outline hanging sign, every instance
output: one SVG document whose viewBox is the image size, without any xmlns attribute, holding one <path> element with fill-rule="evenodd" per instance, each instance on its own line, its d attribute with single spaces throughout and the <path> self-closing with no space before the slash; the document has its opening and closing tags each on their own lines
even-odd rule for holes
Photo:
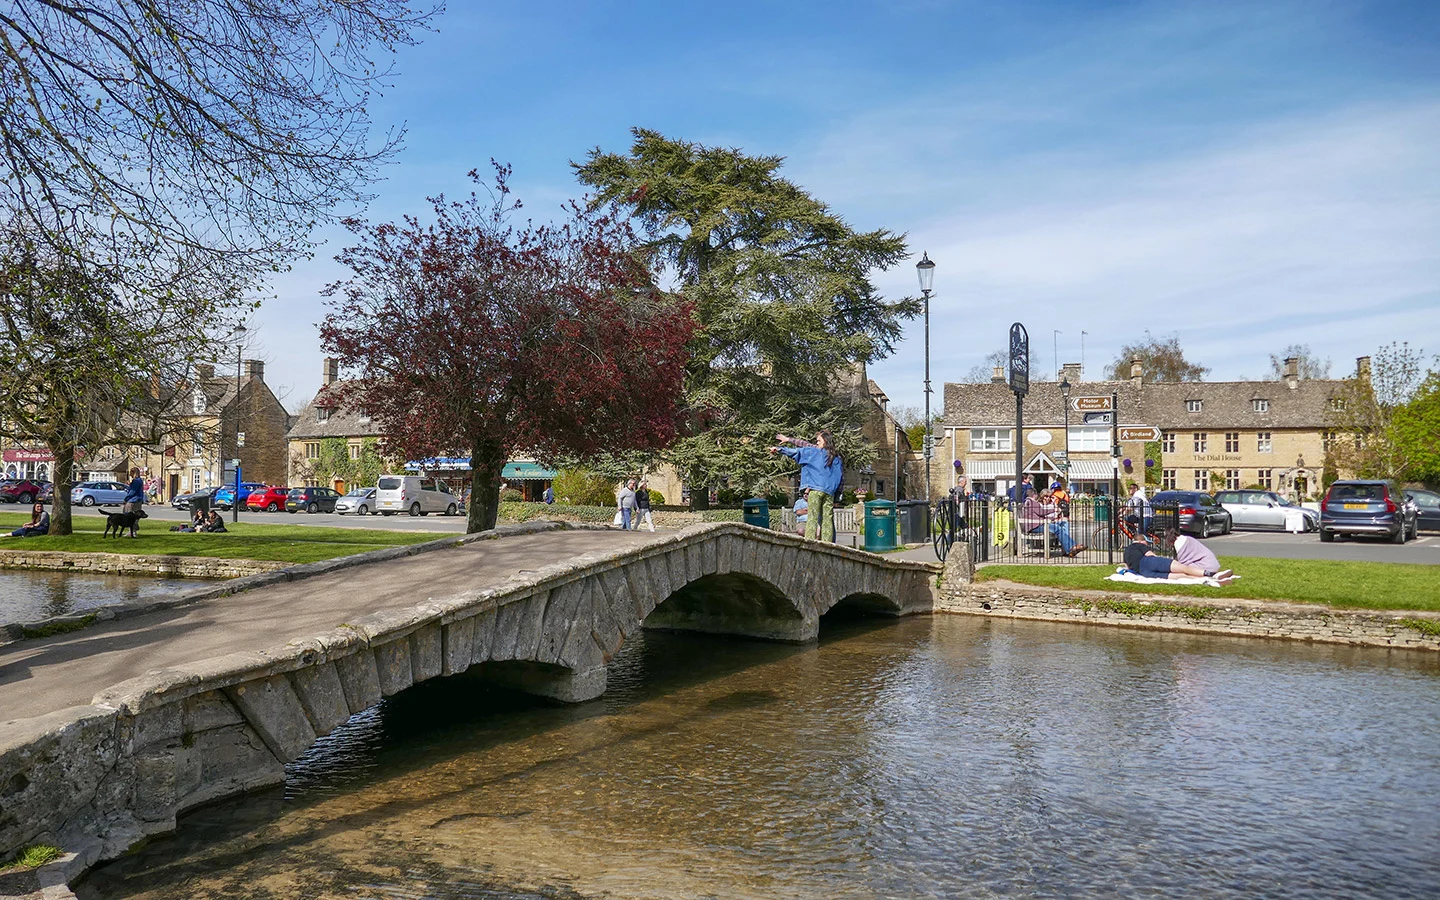
<svg viewBox="0 0 1440 900">
<path fill-rule="evenodd" d="M 1017 322 L 1013 324 L 1010 331 L 1009 356 L 1009 377 L 1008 382 L 1012 391 L 1018 395 L 1028 394 L 1029 378 L 1029 366 L 1028 333 L 1023 325 Z"/>
</svg>

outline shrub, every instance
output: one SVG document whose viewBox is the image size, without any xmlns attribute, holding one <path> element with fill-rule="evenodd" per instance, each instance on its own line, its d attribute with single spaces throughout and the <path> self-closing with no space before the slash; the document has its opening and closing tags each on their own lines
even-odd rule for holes
<svg viewBox="0 0 1440 900">
<path fill-rule="evenodd" d="M 500 492 L 499 500 L 503 502 L 517 502 L 523 500 L 523 495 L 521 491 L 514 488 L 507 488 Z"/>
<path fill-rule="evenodd" d="M 577 506 L 608 506 L 614 508 L 616 501 L 615 495 L 616 485 L 606 478 L 586 469 L 560 469 L 552 483 L 552 488 L 559 503 Z"/>
<path fill-rule="evenodd" d="M 657 507 L 662 505 L 666 502 L 664 496 L 660 491 L 653 489 L 649 489 L 649 493 L 652 506 Z"/>
<path fill-rule="evenodd" d="M 608 507 L 557 503 L 548 505 L 540 502 L 513 502 L 501 501 L 498 512 L 498 518 L 514 522 L 523 522 L 538 518 L 548 518 L 600 523 L 610 522 L 614 515 L 614 507 Z"/>
<path fill-rule="evenodd" d="M 744 498 L 740 491 L 730 488 L 721 488 L 717 494 L 717 501 L 720 506 L 732 506 L 740 504 Z"/>
</svg>

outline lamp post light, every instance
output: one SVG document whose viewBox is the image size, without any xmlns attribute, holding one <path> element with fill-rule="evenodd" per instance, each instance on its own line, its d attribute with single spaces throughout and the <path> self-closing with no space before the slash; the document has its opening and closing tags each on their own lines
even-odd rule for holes
<svg viewBox="0 0 1440 900">
<path fill-rule="evenodd" d="M 933 450 L 931 427 L 930 397 L 931 393 L 929 355 L 929 303 L 933 285 L 935 263 L 929 259 L 928 252 L 922 255 L 922 260 L 917 263 L 916 267 L 924 302 L 925 378 L 924 382 L 925 404 L 925 426 L 923 442 L 923 452 L 925 460 L 925 499 L 928 503 L 930 499 L 931 472 L 930 467 Z"/>
<path fill-rule="evenodd" d="M 237 324 L 229 336 L 229 340 L 235 344 L 237 357 L 234 407 L 236 411 L 235 423 L 236 435 L 234 492 L 232 498 L 232 523 L 238 523 L 238 515 L 240 500 L 241 477 L 239 436 L 240 432 L 240 398 L 243 343 L 248 331 L 243 324 Z"/>
<path fill-rule="evenodd" d="M 1065 476 L 1065 489 L 1068 493 L 1072 491 L 1069 475 L 1070 467 L 1069 448 L 1069 399 L 1071 386 L 1067 378 L 1063 377 L 1059 386 L 1061 390 L 1064 420 L 1065 442 L 1065 459 L 1063 468 Z"/>
</svg>

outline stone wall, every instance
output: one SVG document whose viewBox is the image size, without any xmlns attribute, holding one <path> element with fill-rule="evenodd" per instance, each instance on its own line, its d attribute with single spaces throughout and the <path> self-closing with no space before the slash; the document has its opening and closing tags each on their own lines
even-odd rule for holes
<svg viewBox="0 0 1440 900">
<path fill-rule="evenodd" d="M 657 625 L 797 640 L 815 639 L 820 615 L 842 602 L 894 615 L 931 611 L 937 566 L 883 557 L 737 524 L 723 523 L 693 528 L 637 549 L 584 555 L 405 610 L 380 612 L 301 640 L 142 675 L 96 694 L 91 704 L 0 727 L 0 860 L 31 842 L 52 843 L 72 853 L 64 865 L 67 879 L 99 860 L 116 857 L 145 836 L 173 829 L 178 813 L 216 799 L 283 781 L 285 764 L 353 715 L 423 680 L 468 672 L 566 701 L 596 697 L 605 689 L 605 665 L 657 606 L 675 597 L 674 617 Z M 740 590 L 747 578 L 761 589 Z"/>
<path fill-rule="evenodd" d="M 160 555 L 145 555 L 4 549 L 0 553 L 0 569 L 25 569 L 70 571 L 92 574 L 223 579 L 235 578 L 261 574 L 285 568 L 294 564 L 275 561 Z"/>
</svg>

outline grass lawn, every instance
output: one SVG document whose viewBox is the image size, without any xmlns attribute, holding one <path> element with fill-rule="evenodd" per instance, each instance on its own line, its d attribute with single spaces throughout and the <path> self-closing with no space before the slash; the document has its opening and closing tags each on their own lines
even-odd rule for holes
<svg viewBox="0 0 1440 900">
<path fill-rule="evenodd" d="M 1104 580 L 1115 568 L 1110 566 L 1034 565 L 1007 565 L 985 566 L 976 571 L 976 581 L 1004 580 L 1039 586 L 1202 597 L 1214 600 L 1237 597 L 1318 603 L 1355 608 L 1440 611 L 1440 567 L 1414 564 L 1317 560 L 1300 560 L 1221 556 L 1220 563 L 1242 577 L 1225 588 L 1216 588 L 1199 585 L 1162 585 L 1130 584 Z"/>
<path fill-rule="evenodd" d="M 139 538 L 103 538 L 105 517 L 93 515 L 78 515 L 73 518 L 74 535 L 62 537 L 0 538 L 0 549 L 54 550 L 74 552 L 99 552 L 266 560 L 299 563 L 311 562 L 350 555 L 389 546 L 413 544 L 439 539 L 446 535 L 432 533 L 402 532 L 373 529 L 354 529 L 226 522 L 228 532 L 221 534 L 174 533 L 167 529 L 177 523 L 156 519 L 142 520 Z M 27 514 L 0 513 L 0 529 L 5 535 L 29 521 Z"/>
</svg>

